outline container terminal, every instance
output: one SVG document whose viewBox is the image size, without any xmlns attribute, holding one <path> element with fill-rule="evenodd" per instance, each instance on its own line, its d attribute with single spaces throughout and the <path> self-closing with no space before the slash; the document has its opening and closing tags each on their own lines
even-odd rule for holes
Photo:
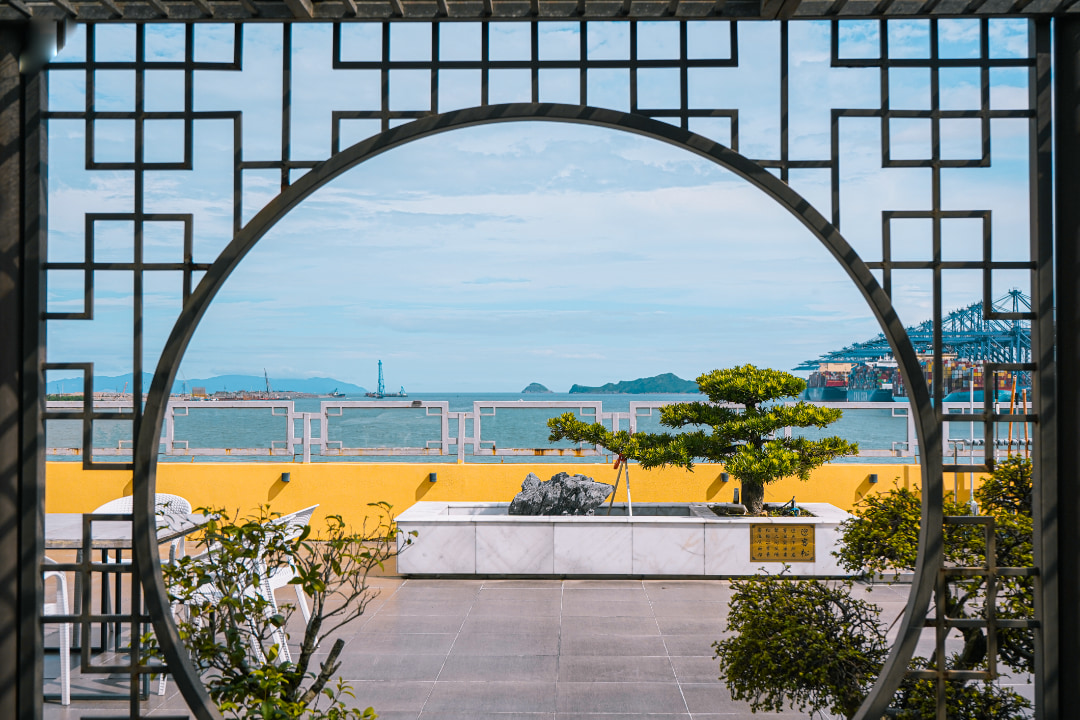
<svg viewBox="0 0 1080 720">
<path fill-rule="evenodd" d="M 943 364 L 943 397 L 946 402 L 974 401 L 981 404 L 986 383 L 984 363 L 1031 363 L 1030 321 L 1015 319 L 997 319 L 998 314 L 1008 317 L 1031 312 L 1031 298 L 1015 288 L 992 303 L 990 313 L 984 313 L 983 301 L 950 312 L 942 318 Z M 875 338 L 827 353 L 816 359 L 806 361 L 795 367 L 794 371 L 810 371 L 803 399 L 830 402 L 873 402 L 906 401 L 908 394 L 885 336 L 880 334 Z M 934 323 L 932 319 L 905 329 L 917 352 L 927 384 L 932 385 L 932 354 L 934 338 Z M 996 373 L 990 384 L 1000 402 L 1030 394 L 1031 376 L 1025 372 Z"/>
</svg>

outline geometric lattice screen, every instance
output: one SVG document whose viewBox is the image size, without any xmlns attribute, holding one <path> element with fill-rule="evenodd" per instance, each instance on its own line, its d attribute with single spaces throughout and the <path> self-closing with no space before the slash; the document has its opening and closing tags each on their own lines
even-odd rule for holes
<svg viewBox="0 0 1080 720">
<path fill-rule="evenodd" d="M 1045 202 L 1050 186 L 1033 187 L 1030 144 L 1039 104 L 1033 77 L 1048 41 L 1024 19 L 978 19 L 743 23 L 723 21 L 584 21 L 453 23 L 215 24 L 83 25 L 49 68 L 50 220 L 47 264 L 48 371 L 93 377 L 95 358 L 80 355 L 80 337 L 121 328 L 114 346 L 129 348 L 134 397 L 142 396 L 141 372 L 152 369 L 179 311 L 219 253 L 256 212 L 320 162 L 365 138 L 434 113 L 511 103 L 553 103 L 601 107 L 662 121 L 734 149 L 799 192 L 838 229 L 872 270 L 907 326 L 977 298 L 988 302 L 1015 287 L 1033 297 L 1034 204 Z M 83 448 L 91 448 L 95 422 L 124 420 L 137 435 L 142 409 L 138 403 L 118 414 L 96 415 L 88 399 L 82 410 L 46 416 L 83 422 Z M 1038 415 L 1005 416 L 986 408 L 981 418 L 991 438 L 1002 424 Z M 1038 370 L 1027 363 L 985 367 L 988 374 Z M 940 490 L 943 457 L 922 459 Z M 130 468 L 131 464 L 96 462 L 86 453 L 87 467 Z M 1033 312 L 999 315 L 1006 320 L 1038 320 Z M 943 349 L 939 341 L 934 358 L 940 374 Z"/>
</svg>

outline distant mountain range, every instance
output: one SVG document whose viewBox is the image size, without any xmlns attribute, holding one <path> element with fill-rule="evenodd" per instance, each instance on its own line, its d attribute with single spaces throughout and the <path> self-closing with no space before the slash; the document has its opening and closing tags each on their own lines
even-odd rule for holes
<svg viewBox="0 0 1080 720">
<path fill-rule="evenodd" d="M 209 395 L 219 391 L 266 391 L 266 382 L 264 376 L 225 375 L 202 379 L 175 380 L 171 393 L 182 393 L 185 385 L 188 393 L 195 387 L 203 387 Z M 300 379 L 292 378 L 270 378 L 272 389 L 277 393 L 286 391 L 321 394 L 337 391 L 348 394 L 364 394 L 366 388 L 332 378 L 312 377 Z M 94 376 L 94 388 L 96 392 L 122 392 L 126 383 L 126 391 L 131 393 L 133 374 L 116 376 Z M 46 393 L 51 394 L 82 392 L 83 385 L 81 376 L 47 382 Z M 152 379 L 152 373 L 143 373 L 143 390 L 148 392 Z"/>
<path fill-rule="evenodd" d="M 570 394 L 656 394 L 687 393 L 696 394 L 700 392 L 697 383 L 693 381 L 684 380 L 671 373 L 666 373 L 652 377 L 606 384 L 598 387 L 586 386 L 575 384 L 570 389 Z"/>
</svg>

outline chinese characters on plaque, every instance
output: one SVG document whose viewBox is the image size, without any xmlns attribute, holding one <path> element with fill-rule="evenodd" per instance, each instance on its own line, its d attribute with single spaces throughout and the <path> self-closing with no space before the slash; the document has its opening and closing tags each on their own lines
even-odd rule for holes
<svg viewBox="0 0 1080 720">
<path fill-rule="evenodd" d="M 750 524 L 750 554 L 752 562 L 762 561 L 769 562 L 814 562 L 815 547 L 814 542 L 814 526 L 810 524 L 770 524 Z"/>
</svg>

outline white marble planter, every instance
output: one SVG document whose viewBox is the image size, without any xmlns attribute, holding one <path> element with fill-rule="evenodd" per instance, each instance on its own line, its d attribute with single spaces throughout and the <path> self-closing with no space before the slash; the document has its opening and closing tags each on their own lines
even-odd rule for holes
<svg viewBox="0 0 1080 720">
<path fill-rule="evenodd" d="M 605 516 L 606 506 L 595 516 L 512 516 L 507 513 L 509 503 L 419 502 L 396 518 L 400 529 L 419 533 L 398 558 L 398 572 L 403 575 L 557 576 L 728 577 L 781 572 L 784 562 L 776 560 L 751 560 L 751 525 L 770 525 L 778 530 L 785 525 L 812 525 L 815 548 L 812 561 L 790 561 L 789 575 L 831 577 L 844 575 L 832 554 L 838 542 L 838 525 L 850 516 L 845 511 L 828 504 L 803 503 L 815 517 L 785 518 L 718 517 L 703 504 L 635 503 L 633 517 L 625 516 L 625 507 L 616 506 L 613 516 Z"/>
</svg>

